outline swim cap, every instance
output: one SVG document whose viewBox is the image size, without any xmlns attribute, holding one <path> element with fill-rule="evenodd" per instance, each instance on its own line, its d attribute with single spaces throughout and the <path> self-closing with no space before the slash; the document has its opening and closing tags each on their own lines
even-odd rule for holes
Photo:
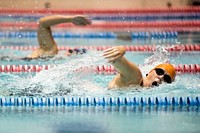
<svg viewBox="0 0 200 133">
<path fill-rule="evenodd" d="M 175 80 L 176 72 L 174 67 L 172 66 L 174 65 L 169 64 L 165 63 L 167 64 L 161 64 L 157 65 L 154 69 L 156 68 L 160 68 L 164 70 L 168 73 L 172 80 L 173 82 Z"/>
</svg>

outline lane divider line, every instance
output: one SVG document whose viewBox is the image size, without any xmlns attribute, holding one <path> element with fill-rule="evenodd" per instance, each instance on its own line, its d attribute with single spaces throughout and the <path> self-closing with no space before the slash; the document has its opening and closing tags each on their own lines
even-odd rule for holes
<svg viewBox="0 0 200 133">
<path fill-rule="evenodd" d="M 55 14 L 53 13 L 60 14 L 133 14 L 140 13 L 138 14 L 145 13 L 152 13 L 156 14 L 165 13 L 175 13 L 179 12 L 181 13 L 196 12 L 200 12 L 200 8 L 196 6 L 190 7 L 192 6 L 187 6 L 189 7 L 179 7 L 177 8 L 173 7 L 169 9 L 170 8 L 158 8 L 140 9 L 130 9 L 122 10 L 124 9 L 119 9 L 101 10 L 103 9 L 95 10 L 55 10 L 49 9 L 51 10 L 41 9 L 30 10 L 28 9 L 0 9 L 0 13 L 3 14 L 1 13 L 18 14 L 38 14 L 36 13 L 43 14 Z"/>
<path fill-rule="evenodd" d="M 200 105 L 200 97 L 196 96 L 189 97 L 166 97 L 162 96 L 164 97 L 124 97 L 126 98 L 120 97 L 0 97 L 0 107 L 20 106 L 31 107 L 35 107 L 56 106 L 129 106 L 152 107 L 156 106 L 159 107 L 166 107 L 168 106 L 173 107 L 171 106 L 178 107 L 190 106 L 199 107 Z"/>
<path fill-rule="evenodd" d="M 54 66 L 55 65 L 0 65 L 0 73 L 19 73 L 36 72 L 40 72 L 42 70 L 47 70 Z M 199 73 L 200 71 L 200 65 L 198 64 L 181 64 L 177 65 L 172 65 L 174 66 L 176 71 L 178 74 L 182 74 L 186 73 L 191 74 Z M 111 74 L 115 74 L 117 73 L 115 69 L 112 65 L 99 65 L 95 67 L 92 67 L 95 72 L 95 73 L 100 74 L 107 74 L 107 75 Z"/>
<path fill-rule="evenodd" d="M 147 22 L 110 22 L 105 22 L 97 23 L 99 22 L 93 23 L 91 24 L 93 25 L 89 25 L 80 27 L 74 25 L 70 23 L 60 24 L 53 27 L 55 28 L 92 28 L 98 29 L 96 28 L 111 29 L 115 29 L 132 28 L 156 28 L 158 29 L 167 27 L 174 28 L 199 28 L 200 26 L 200 21 L 196 20 L 192 20 L 188 21 L 165 21 Z M 20 23 L 12 22 L 0 22 L 0 27 L 2 28 L 6 28 L 10 27 L 15 28 L 19 28 L 19 27 L 23 29 L 23 28 L 36 29 L 38 28 L 38 23 L 36 22 L 18 22 Z"/>
<path fill-rule="evenodd" d="M 176 45 L 166 45 L 166 50 L 171 52 L 188 51 L 200 51 L 200 44 L 178 44 Z M 134 51 L 147 52 L 151 52 L 156 50 L 156 45 L 125 45 L 124 46 L 126 49 L 126 51 Z M 66 46 L 58 46 L 58 49 L 61 50 L 67 50 L 75 48 L 83 48 L 89 50 L 95 50 L 102 51 L 107 49 L 113 46 L 109 45 L 93 46 L 80 46 L 82 45 L 74 47 Z M 0 50 L 8 49 L 15 50 L 34 50 L 38 48 L 38 46 L 0 46 Z"/>
</svg>

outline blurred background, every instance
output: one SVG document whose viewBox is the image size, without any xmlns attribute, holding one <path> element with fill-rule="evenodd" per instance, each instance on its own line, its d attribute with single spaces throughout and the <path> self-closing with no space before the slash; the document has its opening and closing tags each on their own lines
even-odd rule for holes
<svg viewBox="0 0 200 133">
<path fill-rule="evenodd" d="M 117 9 L 125 9 L 144 8 L 156 8 L 175 7 L 179 7 L 191 5 L 198 5 L 200 4 L 200 0 L 83 0 L 57 0 L 0 0 L 0 8 L 11 8 L 30 9 L 42 9 L 46 8 L 57 9 Z"/>
<path fill-rule="evenodd" d="M 200 133 L 199 123 L 200 83 L 200 9 L 200 0 L 0 0 L 0 115 L 0 133 L 16 133 L 20 132 L 35 133 L 53 133 L 76 132 L 119 133 L 134 132 L 147 133 L 161 132 L 190 133 Z M 152 89 L 144 89 L 138 88 L 115 91 L 107 91 L 108 84 L 114 77 L 116 73 L 115 68 L 102 57 L 102 51 L 112 46 L 116 46 L 121 45 L 125 46 L 127 52 L 125 56 L 129 60 L 139 65 L 144 75 L 158 63 L 169 62 L 174 65 L 178 75 L 175 82 L 171 84 L 164 84 Z M 52 26 L 53 36 L 58 45 L 59 54 L 52 58 L 43 58 L 36 60 L 21 60 L 21 58 L 26 57 L 34 50 L 39 47 L 37 37 L 38 22 L 41 17 L 54 14 L 69 15 L 88 15 L 93 24 L 84 27 L 78 26 L 68 23 Z M 66 57 L 66 51 L 77 48 L 80 50 L 88 50 L 87 54 L 70 58 Z M 66 99 L 61 100 L 61 96 L 76 96 L 73 98 Z M 96 97 L 95 100 L 86 99 L 87 96 L 91 97 Z M 94 67 L 95 72 L 93 75 L 93 70 L 90 66 Z M 131 97 L 126 100 L 121 97 Z M 114 97 L 104 99 L 100 97 Z M 51 66 L 57 66 L 54 68 L 50 70 Z M 15 106 L 19 106 L 19 108 L 12 108 Z M 45 69 L 50 71 L 40 71 Z M 58 99 L 53 99 L 53 97 L 58 97 Z M 144 97 L 140 100 L 139 101 L 139 97 Z"/>
</svg>

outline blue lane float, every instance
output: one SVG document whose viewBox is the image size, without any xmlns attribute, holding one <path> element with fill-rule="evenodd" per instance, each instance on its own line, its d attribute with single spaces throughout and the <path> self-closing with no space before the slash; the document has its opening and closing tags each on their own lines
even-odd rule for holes
<svg viewBox="0 0 200 133">
<path fill-rule="evenodd" d="M 152 21 L 159 20 L 163 21 L 172 20 L 199 20 L 200 18 L 200 14 L 198 13 L 191 13 L 189 14 L 180 14 L 162 15 L 163 16 L 159 15 L 126 15 L 104 16 L 105 15 L 97 16 L 90 16 L 91 19 L 94 20 L 114 21 Z M 13 16 L 5 15 L 1 15 L 1 19 L 5 21 L 5 20 L 10 21 L 18 21 L 19 19 L 28 22 L 30 22 L 39 20 L 39 19 L 44 16 L 28 16 L 12 15 Z"/>
<path fill-rule="evenodd" d="M 136 16 L 137 15 L 133 16 L 97 16 L 91 18 L 94 20 L 98 20 L 113 21 L 153 21 L 158 20 L 165 21 L 180 20 L 196 20 L 200 19 L 200 15 L 198 14 L 194 14 L 184 15 L 178 14 L 180 15 L 162 15 L 164 16 L 156 15 L 157 16 L 151 15 L 146 15 L 146 16 L 144 15 L 140 16 L 142 15 Z"/>
<path fill-rule="evenodd" d="M 200 97 L 196 96 L 198 97 L 124 97 L 126 98 L 118 97 L 1 97 L 0 100 L 0 105 L 1 107 L 14 106 L 31 106 L 35 107 L 48 106 L 180 106 L 195 106 L 199 107 L 200 105 Z"/>
<path fill-rule="evenodd" d="M 63 32 L 53 32 L 53 36 L 56 38 L 94 38 L 111 39 L 116 39 L 118 35 L 117 33 L 111 32 L 99 32 L 89 33 L 85 33 L 79 34 L 81 33 Z M 160 32 L 131 32 L 130 34 L 133 40 L 134 39 L 152 39 L 150 38 L 159 39 L 174 39 L 178 38 L 178 32 L 174 31 L 164 31 Z M 3 31 L 1 32 L 0 33 L 0 37 L 5 38 L 35 38 L 37 37 L 37 33 L 35 32 L 9 32 Z M 120 34 L 124 35 L 121 33 L 120 33 Z"/>
</svg>

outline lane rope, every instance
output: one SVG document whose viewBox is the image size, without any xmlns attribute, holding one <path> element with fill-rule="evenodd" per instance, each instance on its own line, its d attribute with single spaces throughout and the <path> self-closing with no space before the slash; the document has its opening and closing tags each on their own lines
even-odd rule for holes
<svg viewBox="0 0 200 133">
<path fill-rule="evenodd" d="M 148 15 L 144 14 L 132 15 L 133 14 L 125 15 L 127 14 L 118 15 L 112 14 L 114 15 L 91 15 L 88 17 L 92 20 L 95 20 L 100 21 L 98 20 L 111 21 L 153 21 L 157 20 L 164 21 L 171 20 L 169 21 L 178 20 L 196 20 L 200 19 L 200 15 L 197 13 L 198 14 L 192 13 L 177 13 L 173 14 L 154 14 Z M 1 19 L 8 22 L 11 21 L 15 21 L 15 22 L 21 19 L 25 22 L 37 21 L 38 20 L 45 15 L 35 15 L 28 16 L 24 15 L 24 16 L 19 14 L 15 14 L 11 16 L 9 16 L 6 14 L 0 14 Z"/>
<path fill-rule="evenodd" d="M 0 65 L 0 74 L 1 72 L 8 73 L 21 73 L 36 72 L 40 72 L 42 70 L 47 70 L 53 67 L 55 65 Z M 200 65 L 198 64 L 179 64 L 177 65 L 173 65 L 175 68 L 176 72 L 182 74 L 186 73 L 191 74 L 199 73 L 200 71 Z M 95 67 L 93 67 L 94 72 L 98 74 L 116 74 L 117 72 L 113 66 L 111 65 L 99 65 Z"/>
<path fill-rule="evenodd" d="M 189 51 L 200 51 L 200 44 L 178 44 L 176 45 L 166 45 L 166 50 L 172 52 Z M 156 50 L 156 45 L 134 45 L 128 46 L 130 45 L 124 45 L 124 46 L 126 49 L 126 51 L 131 51 L 148 52 L 152 52 Z M 0 50 L 10 49 L 13 50 L 34 50 L 38 48 L 38 46 L 0 46 Z M 90 50 L 95 50 L 102 51 L 107 49 L 113 46 L 109 45 L 93 46 L 87 46 L 83 45 L 85 46 L 76 46 L 76 48 L 84 48 Z M 73 49 L 73 47 L 67 46 L 58 46 L 58 49 L 61 50 L 66 50 Z"/>
<path fill-rule="evenodd" d="M 28 9 L 5 9 L 1 8 L 0 11 L 0 13 L 19 14 L 37 14 L 35 13 L 44 14 L 55 14 L 53 13 L 60 14 L 125 14 L 142 13 L 153 13 L 157 14 L 162 13 L 174 13 L 179 12 L 183 13 L 192 12 L 200 12 L 200 8 L 196 6 L 189 6 L 187 7 L 177 8 L 173 7 L 169 9 L 170 8 L 158 8 L 140 9 L 130 9 L 122 10 L 124 9 L 106 10 L 96 10 L 92 9 L 88 10 L 55 10 L 49 9 L 51 10 L 41 9 L 30 10 Z"/>
<path fill-rule="evenodd" d="M 113 32 L 97 32 L 85 33 L 81 33 L 63 32 L 53 32 L 52 35 L 56 38 L 104 38 L 102 39 L 109 38 L 107 39 L 113 38 L 117 38 L 117 33 Z M 165 39 L 178 38 L 178 32 L 176 31 L 154 31 L 148 32 L 149 31 L 145 32 L 129 32 L 127 36 L 129 36 L 133 39 L 153 39 L 151 38 L 158 39 Z M 19 31 L 0 31 L 0 37 L 5 38 L 35 38 L 37 37 L 37 33 L 32 31 L 25 32 Z M 124 33 L 126 37 L 126 35 L 128 33 Z M 122 35 L 124 34 L 122 33 L 121 33 Z"/>
<path fill-rule="evenodd" d="M 83 28 L 98 28 L 111 29 L 116 28 L 114 29 L 123 28 L 160 28 L 181 28 L 199 28 L 200 26 L 200 21 L 196 20 L 197 21 L 190 20 L 192 21 L 165 21 L 159 22 L 161 21 L 151 22 L 114 22 L 100 22 L 92 23 L 92 25 L 82 26 L 80 27 Z M 36 29 L 38 28 L 38 24 L 35 22 L 17 22 L 19 23 L 13 22 L 1 22 L 0 25 L 1 28 L 6 28 L 10 27 L 15 28 L 21 28 Z M 78 26 L 76 26 L 70 23 L 66 23 L 64 24 L 60 24 L 53 27 L 56 28 L 54 27 L 60 28 L 81 28 Z"/>
<path fill-rule="evenodd" d="M 160 107 L 168 107 L 166 106 L 173 107 L 171 106 L 176 107 L 190 106 L 199 107 L 200 105 L 200 97 L 196 96 L 180 97 L 166 97 L 162 96 L 164 97 L 124 97 L 126 98 L 120 97 L 1 97 L 0 100 L 0 107 L 20 106 L 31 107 L 31 106 L 35 107 L 54 106 L 135 106 L 146 107 L 150 106 L 155 107 L 155 106 Z"/>
</svg>

